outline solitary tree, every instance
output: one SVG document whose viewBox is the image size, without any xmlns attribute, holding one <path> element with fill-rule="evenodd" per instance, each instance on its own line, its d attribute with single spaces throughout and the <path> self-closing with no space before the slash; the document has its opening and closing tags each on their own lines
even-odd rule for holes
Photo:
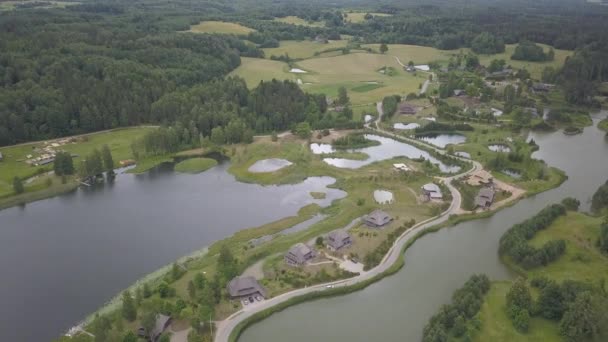
<svg viewBox="0 0 608 342">
<path fill-rule="evenodd" d="M 22 181 L 19 177 L 15 176 L 13 180 L 13 187 L 14 191 L 16 194 L 20 194 L 24 192 L 24 186 Z"/>
<path fill-rule="evenodd" d="M 382 43 L 379 48 L 381 53 L 384 54 L 389 50 L 388 46 L 384 43 Z"/>
<path fill-rule="evenodd" d="M 346 88 L 344 87 L 340 87 L 338 90 L 338 96 L 337 103 L 341 105 L 345 105 L 349 103 L 349 99 Z"/>
<path fill-rule="evenodd" d="M 103 165 L 106 172 L 113 173 L 114 167 L 114 163 L 112 155 L 108 145 L 103 145 L 101 153 L 102 153 Z"/>
<path fill-rule="evenodd" d="M 296 125 L 295 130 L 296 135 L 303 139 L 307 139 L 311 137 L 312 133 L 311 128 L 308 122 L 301 122 Z"/>
</svg>

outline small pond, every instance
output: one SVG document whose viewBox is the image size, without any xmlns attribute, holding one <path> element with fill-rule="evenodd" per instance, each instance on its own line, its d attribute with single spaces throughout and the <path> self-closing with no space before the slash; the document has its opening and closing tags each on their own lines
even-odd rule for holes
<svg viewBox="0 0 608 342">
<path fill-rule="evenodd" d="M 460 134 L 432 134 L 428 134 L 416 135 L 416 138 L 438 147 L 443 148 L 450 144 L 460 144 L 466 142 L 466 137 Z"/>
<path fill-rule="evenodd" d="M 503 169 L 501 172 L 511 177 L 516 179 L 520 179 L 522 176 L 521 171 L 514 169 Z"/>
<path fill-rule="evenodd" d="M 385 190 L 375 190 L 373 194 L 374 196 L 375 201 L 380 204 L 389 204 L 393 202 L 394 198 L 393 193 Z"/>
<path fill-rule="evenodd" d="M 402 124 L 404 123 L 395 123 L 393 126 L 394 129 L 403 130 L 412 130 L 416 128 L 420 127 L 420 124 L 416 123 Z"/>
<path fill-rule="evenodd" d="M 471 159 L 471 155 L 467 152 L 461 151 L 459 151 L 454 153 L 455 155 L 463 158 Z"/>
<path fill-rule="evenodd" d="M 334 153 L 335 151 L 331 144 L 317 143 L 312 143 L 311 145 L 310 143 L 310 148 L 314 155 L 315 154 L 327 154 Z"/>
<path fill-rule="evenodd" d="M 488 148 L 489 149 L 494 152 L 508 153 L 512 151 L 511 150 L 509 146 L 501 144 L 492 144 L 494 145 L 489 145 Z"/>
<path fill-rule="evenodd" d="M 454 165 L 449 165 L 445 164 L 429 154 L 428 152 L 406 143 L 401 142 L 396 140 L 371 134 L 366 134 L 364 138 L 371 140 L 379 141 L 380 145 L 373 146 L 359 149 L 355 149 L 352 151 L 362 152 L 370 156 L 365 160 L 355 160 L 340 158 L 324 158 L 325 162 L 335 167 L 355 169 L 365 166 L 377 161 L 385 160 L 400 156 L 406 157 L 411 159 L 424 158 L 428 160 L 432 163 L 438 165 L 440 170 L 445 173 L 455 173 L 459 171 L 461 167 Z"/>
<path fill-rule="evenodd" d="M 273 172 L 281 169 L 288 166 L 292 165 L 292 163 L 284 159 L 272 158 L 270 159 L 266 159 L 257 161 L 249 167 L 248 171 L 254 173 L 258 173 Z"/>
</svg>

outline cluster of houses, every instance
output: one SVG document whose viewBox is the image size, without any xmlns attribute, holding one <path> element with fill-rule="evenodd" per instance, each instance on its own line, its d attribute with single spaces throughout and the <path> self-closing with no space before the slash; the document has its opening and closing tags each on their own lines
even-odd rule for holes
<svg viewBox="0 0 608 342">
<path fill-rule="evenodd" d="M 25 162 L 29 165 L 35 166 L 39 166 L 46 165 L 52 163 L 55 159 L 56 155 L 59 150 L 56 150 L 62 146 L 69 143 L 75 142 L 75 138 L 66 138 L 51 143 L 45 142 L 43 147 L 38 147 L 34 148 L 34 152 L 38 154 L 36 158 L 31 154 L 27 154 Z"/>
</svg>

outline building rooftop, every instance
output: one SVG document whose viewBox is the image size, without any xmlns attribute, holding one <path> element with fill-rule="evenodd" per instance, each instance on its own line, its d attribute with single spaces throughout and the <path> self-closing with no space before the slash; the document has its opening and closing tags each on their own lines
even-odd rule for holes
<svg viewBox="0 0 608 342">
<path fill-rule="evenodd" d="M 384 211 L 377 209 L 365 217 L 365 222 L 369 224 L 371 224 L 375 226 L 382 226 L 388 223 L 392 220 L 392 217 Z"/>
<path fill-rule="evenodd" d="M 337 231 L 333 231 L 328 234 L 327 243 L 329 245 L 336 250 L 340 249 L 341 248 L 345 245 L 350 243 L 351 236 L 345 231 L 343 230 L 335 230 Z"/>
<path fill-rule="evenodd" d="M 290 248 L 287 254 L 294 263 L 302 264 L 313 257 L 314 257 L 314 250 L 307 245 L 303 243 L 298 243 Z"/>
<path fill-rule="evenodd" d="M 254 277 L 250 276 L 245 276 L 241 277 L 236 277 L 228 283 L 228 290 L 231 297 L 237 297 L 253 295 L 258 293 L 264 297 L 266 297 L 266 291 L 258 282 Z"/>
</svg>

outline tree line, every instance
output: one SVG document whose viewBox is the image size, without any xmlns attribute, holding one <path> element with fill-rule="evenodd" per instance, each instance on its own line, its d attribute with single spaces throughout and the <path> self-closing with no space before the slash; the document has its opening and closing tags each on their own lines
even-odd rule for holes
<svg viewBox="0 0 608 342">
<path fill-rule="evenodd" d="M 566 214 L 566 207 L 562 204 L 554 204 L 545 208 L 533 217 L 513 226 L 506 232 L 502 236 L 499 243 L 499 255 L 511 258 L 513 262 L 527 269 L 546 265 L 560 256 L 565 252 L 566 245 L 564 240 L 554 240 L 546 242 L 542 247 L 537 248 L 530 245 L 526 242 L 533 238 L 538 231 L 548 228 L 557 218 Z"/>
<path fill-rule="evenodd" d="M 483 298 L 490 288 L 490 279 L 485 275 L 473 275 L 460 289 L 456 290 L 452 296 L 452 302 L 441 307 L 438 313 L 431 317 L 423 331 L 422 342 L 441 342 L 448 341 L 448 337 L 452 336 L 466 340 L 471 338 L 470 334 L 467 330 L 467 322 L 475 319 L 474 317 L 479 311 L 483 302 Z"/>
</svg>

